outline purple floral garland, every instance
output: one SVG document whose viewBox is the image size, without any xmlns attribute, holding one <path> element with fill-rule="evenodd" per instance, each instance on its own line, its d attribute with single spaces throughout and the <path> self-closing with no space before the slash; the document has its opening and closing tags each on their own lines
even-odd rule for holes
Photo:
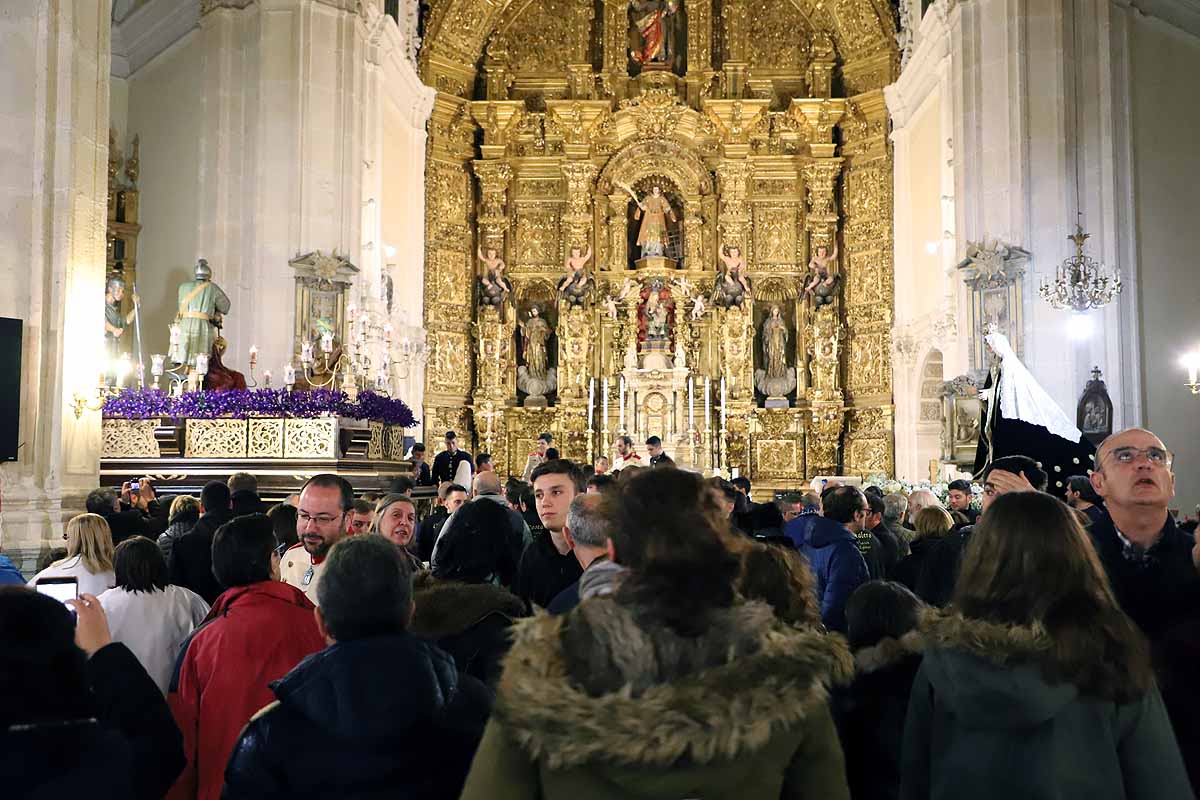
<svg viewBox="0 0 1200 800">
<path fill-rule="evenodd" d="M 161 389 L 124 389 L 119 394 L 109 397 L 103 409 L 103 417 L 128 419 L 183 418 L 203 419 L 226 418 L 274 417 L 311 418 L 332 415 L 356 419 L 365 419 L 408 428 L 417 424 L 412 411 L 403 401 L 383 396 L 370 391 L 360 392 L 353 401 L 343 392 L 325 389 L 289 392 L 285 389 L 267 389 L 188 392 L 174 398 Z"/>
</svg>

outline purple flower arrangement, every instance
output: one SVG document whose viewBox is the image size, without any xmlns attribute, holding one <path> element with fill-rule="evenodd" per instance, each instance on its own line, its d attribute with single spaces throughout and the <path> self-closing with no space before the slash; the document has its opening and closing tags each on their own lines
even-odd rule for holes
<svg viewBox="0 0 1200 800">
<path fill-rule="evenodd" d="M 105 402 L 103 417 L 128 419 L 183 418 L 199 419 L 267 417 L 313 418 L 333 415 L 356 419 L 365 419 L 408 428 L 417 424 L 413 412 L 403 401 L 379 395 L 369 391 L 360 392 L 353 401 L 343 392 L 326 389 L 290 392 L 285 389 L 267 389 L 188 392 L 174 398 L 159 389 L 125 389 Z"/>
</svg>

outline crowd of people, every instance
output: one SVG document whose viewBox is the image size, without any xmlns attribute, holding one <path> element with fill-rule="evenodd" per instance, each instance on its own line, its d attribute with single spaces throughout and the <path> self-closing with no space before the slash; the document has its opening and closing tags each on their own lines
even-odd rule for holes
<svg viewBox="0 0 1200 800">
<path fill-rule="evenodd" d="M 289 500 L 267 510 L 249 473 L 206 484 L 199 495 L 160 503 L 150 482 L 91 493 L 85 513 L 65 525 L 66 553 L 22 585 L 0 587 L 0 786 L 13 797 L 227 798 L 700 798 L 1145 798 L 1185 800 L 1200 783 L 1200 693 L 1193 669 L 1200 651 L 1200 544 L 1168 509 L 1174 494 L 1173 456 L 1153 432 L 1133 428 L 1111 436 L 1099 447 L 1093 472 L 1066 480 L 1066 503 L 1047 493 L 1047 475 L 1032 459 L 1009 455 L 988 465 L 980 510 L 966 481 L 951 483 L 945 507 L 930 491 L 889 494 L 839 483 L 754 503 L 750 481 L 703 477 L 677 467 L 654 441 L 645 462 L 624 439 L 616 462 L 582 466 L 560 457 L 545 433 L 519 475 L 503 482 L 485 453 L 472 458 L 451 433 L 431 467 L 422 446 L 413 447 L 414 470 L 383 494 L 359 493 L 337 474 L 315 475 Z M 40 581 L 76 580 L 80 596 L 65 603 L 37 591 Z M 437 486 L 436 506 L 421 519 L 413 486 Z M 10 563 L 0 562 L 0 583 L 25 581 Z"/>
</svg>

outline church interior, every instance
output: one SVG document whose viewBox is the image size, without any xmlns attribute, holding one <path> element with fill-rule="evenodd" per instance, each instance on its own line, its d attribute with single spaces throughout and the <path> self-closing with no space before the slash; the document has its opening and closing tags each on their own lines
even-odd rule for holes
<svg viewBox="0 0 1200 800">
<path fill-rule="evenodd" d="M 1092 442 L 1132 425 L 1152 429 L 1174 452 L 1177 508 L 1191 516 L 1200 502 L 1200 224 L 1199 12 L 1189 0 L 1062 0 L 1020 7 L 990 0 L 8 0 L 0 20 L 0 280 L 0 550 L 28 568 L 56 542 L 91 490 L 151 475 L 168 492 L 247 468 L 282 498 L 313 472 L 337 471 L 364 488 L 406 471 L 410 445 L 426 441 L 432 456 L 450 430 L 469 453 L 489 452 L 500 475 L 518 474 L 545 431 L 565 458 L 592 465 L 626 435 L 639 451 L 652 436 L 681 468 L 750 479 L 760 500 L 828 475 L 936 483 L 971 474 L 979 440 L 983 383 L 995 358 L 984 337 L 999 332 L 1044 390 Z"/>
</svg>

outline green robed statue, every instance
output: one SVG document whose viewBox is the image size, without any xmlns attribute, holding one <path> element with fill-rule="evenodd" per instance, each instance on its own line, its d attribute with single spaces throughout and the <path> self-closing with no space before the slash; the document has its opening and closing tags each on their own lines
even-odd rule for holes
<svg viewBox="0 0 1200 800">
<path fill-rule="evenodd" d="M 211 281 L 212 271 L 206 260 L 200 259 L 197 264 L 193 280 L 182 283 L 178 291 L 178 311 L 175 321 L 180 329 L 179 341 L 171 347 L 171 357 L 177 363 L 193 365 L 197 354 L 210 354 L 223 315 L 230 311 L 230 302 L 223 290 Z"/>
</svg>

